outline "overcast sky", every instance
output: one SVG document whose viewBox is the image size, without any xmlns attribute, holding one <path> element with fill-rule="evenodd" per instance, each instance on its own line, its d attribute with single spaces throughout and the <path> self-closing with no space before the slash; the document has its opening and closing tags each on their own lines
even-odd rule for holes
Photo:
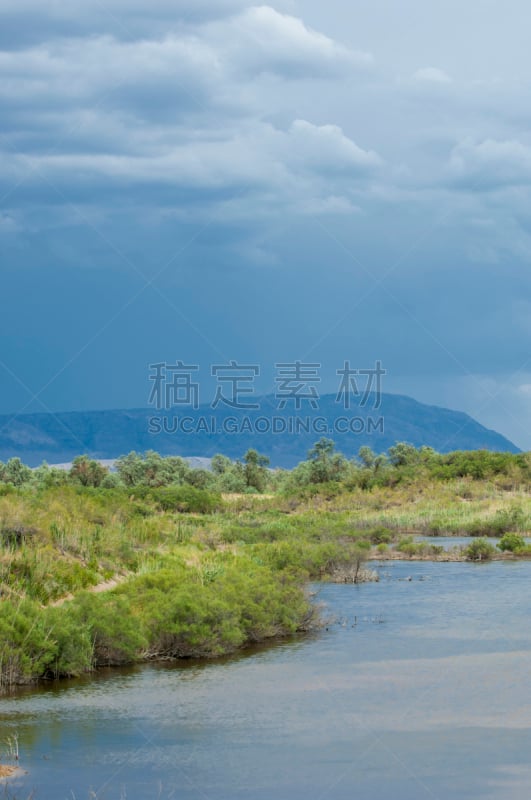
<svg viewBox="0 0 531 800">
<path fill-rule="evenodd" d="M 531 10 L 525 0 L 440 0 L 351 0 L 282 0 L 262 7 L 240 0 L 2 0 L 0 7 L 0 413 L 147 406 L 149 363 L 182 359 L 208 373 L 212 364 L 233 359 L 262 366 L 261 389 L 271 388 L 275 362 L 299 359 L 323 363 L 323 388 L 335 391 L 335 372 L 347 358 L 355 368 L 368 368 L 379 358 L 388 372 L 384 389 L 466 411 L 523 447 L 531 448 L 531 52 L 529 45 Z"/>
</svg>

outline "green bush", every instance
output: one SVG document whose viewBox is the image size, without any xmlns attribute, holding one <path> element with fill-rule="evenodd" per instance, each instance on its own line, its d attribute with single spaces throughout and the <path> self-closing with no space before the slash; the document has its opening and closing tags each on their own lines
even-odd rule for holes
<svg viewBox="0 0 531 800">
<path fill-rule="evenodd" d="M 214 564 L 194 574 L 184 568 L 166 569 L 136 577 L 118 591 L 130 597 L 134 615 L 138 617 L 148 642 L 148 651 L 153 656 L 171 657 L 214 656 L 231 652 L 245 643 L 293 632 L 302 625 L 309 613 L 308 601 L 294 574 L 285 573 L 277 577 L 268 566 L 257 564 L 256 560 L 240 557 L 237 563 L 226 562 L 221 570 Z"/>
<path fill-rule="evenodd" d="M 466 532 L 471 536 L 502 536 L 507 532 L 523 530 L 527 527 L 528 521 L 527 517 L 520 506 L 514 506 L 509 509 L 499 509 L 491 518 L 484 520 L 475 520 L 465 527 Z"/>
<path fill-rule="evenodd" d="M 523 537 L 515 533 L 506 533 L 500 541 L 497 546 L 502 551 L 504 551 L 516 553 L 524 551 L 526 547 L 526 543 Z"/>
<path fill-rule="evenodd" d="M 221 505 L 221 496 L 190 485 L 182 485 L 184 486 L 165 487 L 149 491 L 150 495 L 161 510 L 165 511 L 180 512 L 188 512 L 206 514 L 212 513 L 219 509 Z"/>
<path fill-rule="evenodd" d="M 418 555 L 420 551 L 419 550 L 419 545 L 414 542 L 406 541 L 404 542 L 400 542 L 397 547 L 397 550 L 405 555 L 411 556 Z"/>
<path fill-rule="evenodd" d="M 412 536 L 403 536 L 400 540 L 396 546 L 396 549 L 400 552 L 411 552 L 416 548 L 416 544 Z"/>
<path fill-rule="evenodd" d="M 146 641 L 140 628 L 132 613 L 129 598 L 110 592 L 99 595 L 85 592 L 76 597 L 72 603 L 64 606 L 71 613 L 80 630 L 86 633 L 93 645 L 93 666 L 104 666 L 130 663 L 137 658 Z"/>
<path fill-rule="evenodd" d="M 474 541 L 466 548 L 465 553 L 468 560 L 477 561 L 491 560 L 496 551 L 495 547 L 485 538 L 479 538 Z"/>
<path fill-rule="evenodd" d="M 370 539 L 371 543 L 376 545 L 383 543 L 388 544 L 392 542 L 393 538 L 393 533 L 387 528 L 381 526 L 371 530 L 368 534 Z"/>
<path fill-rule="evenodd" d="M 90 627 L 82 625 L 78 614 L 72 614 L 71 604 L 65 606 L 48 608 L 45 613 L 46 624 L 52 633 L 55 644 L 55 650 L 54 657 L 47 666 L 46 672 L 55 678 L 60 677 L 76 677 L 91 670 L 94 664 L 94 644 Z"/>
<path fill-rule="evenodd" d="M 38 605 L 28 600 L 16 602 L 4 600 L 0 604 L 0 687 L 30 682 L 40 675 L 44 674 L 56 655 L 56 644 Z"/>
</svg>

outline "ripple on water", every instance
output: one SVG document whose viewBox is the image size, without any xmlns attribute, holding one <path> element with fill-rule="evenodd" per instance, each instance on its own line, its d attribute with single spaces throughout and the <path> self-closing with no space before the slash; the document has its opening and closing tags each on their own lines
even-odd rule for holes
<svg viewBox="0 0 531 800">
<path fill-rule="evenodd" d="M 152 665 L 101 674 L 95 678 L 48 686 L 1 700 L 0 719 L 5 735 L 17 731 L 23 764 L 29 771 L 20 788 L 34 789 L 35 800 L 88 796 L 89 788 L 106 798 L 239 798 L 361 798 L 403 800 L 427 797 L 500 799 L 527 797 L 530 784 L 528 754 L 531 744 L 530 656 L 531 564 L 526 562 L 485 564 L 408 562 L 382 564 L 380 584 L 318 586 L 318 597 L 333 620 L 323 632 L 217 662 L 168 666 Z"/>
</svg>

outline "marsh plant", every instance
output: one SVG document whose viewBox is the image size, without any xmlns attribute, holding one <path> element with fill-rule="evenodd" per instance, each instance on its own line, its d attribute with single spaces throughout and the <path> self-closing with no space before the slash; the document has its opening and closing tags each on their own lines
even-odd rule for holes
<svg viewBox="0 0 531 800">
<path fill-rule="evenodd" d="M 530 456 L 483 452 L 443 454 L 401 443 L 382 456 L 364 448 L 351 460 L 336 452 L 332 441 L 320 440 L 310 452 L 307 460 L 291 471 L 268 469 L 267 459 L 249 450 L 238 463 L 216 455 L 211 471 L 191 469 L 183 458 L 131 453 L 118 460 L 114 474 L 84 455 L 75 460 L 69 472 L 45 466 L 31 471 L 15 459 L 0 467 L 0 689 L 40 679 L 79 675 L 103 665 L 126 664 L 145 659 L 219 656 L 255 642 L 294 634 L 317 624 L 316 612 L 306 588 L 310 580 L 370 580 L 372 572 L 364 567 L 368 558 L 443 558 L 437 535 L 472 534 L 476 537 L 462 557 L 473 561 L 529 556 L 524 535 L 531 526 Z M 415 534 L 432 535 L 434 542 L 417 542 Z M 497 549 L 488 541 L 488 536 L 502 536 Z"/>
</svg>

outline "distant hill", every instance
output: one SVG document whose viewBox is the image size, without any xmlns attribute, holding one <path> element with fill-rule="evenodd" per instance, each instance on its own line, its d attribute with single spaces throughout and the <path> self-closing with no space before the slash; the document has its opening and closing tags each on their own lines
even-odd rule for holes
<svg viewBox="0 0 531 800">
<path fill-rule="evenodd" d="M 308 449 L 322 436 L 333 439 L 344 454 L 352 458 L 363 444 L 382 453 L 397 441 L 406 441 L 416 446 L 428 445 L 442 452 L 460 449 L 487 449 L 498 451 L 518 452 L 518 448 L 505 437 L 481 425 L 467 414 L 424 404 L 406 396 L 388 394 L 382 396 L 380 408 L 374 409 L 370 401 L 365 408 L 356 407 L 346 410 L 332 394 L 320 397 L 318 410 L 277 409 L 278 402 L 271 396 L 261 398 L 259 410 L 232 409 L 220 405 L 216 410 L 204 405 L 195 411 L 185 408 L 163 413 L 152 409 L 113 410 L 48 414 L 26 414 L 19 417 L 0 416 L 0 461 L 16 456 L 33 467 L 45 460 L 49 463 L 70 462 L 74 456 L 85 453 L 99 459 L 111 459 L 133 450 L 142 452 L 152 448 L 164 455 L 174 454 L 207 458 L 220 451 L 231 458 L 240 458 L 250 446 L 269 456 L 273 466 L 291 467 L 306 457 Z M 186 433 L 178 429 L 183 417 L 187 419 L 186 427 L 194 432 Z M 274 423 L 278 432 L 271 430 Z"/>
</svg>

